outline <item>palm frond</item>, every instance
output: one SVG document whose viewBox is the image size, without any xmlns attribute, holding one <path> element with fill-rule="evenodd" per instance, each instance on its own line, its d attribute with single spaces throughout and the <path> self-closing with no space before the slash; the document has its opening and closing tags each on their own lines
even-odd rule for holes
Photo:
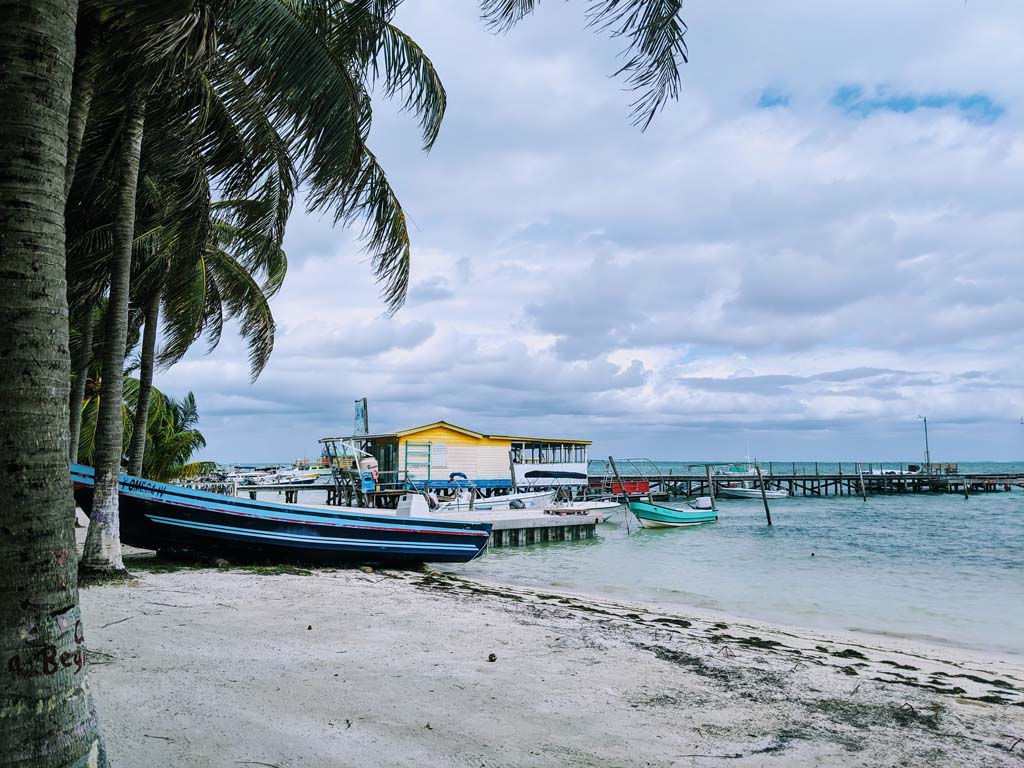
<svg viewBox="0 0 1024 768">
<path fill-rule="evenodd" d="M 403 96 L 402 108 L 419 116 L 425 149 L 430 149 L 436 141 L 446 108 L 446 91 L 433 63 L 417 43 L 389 20 L 393 7 L 378 8 L 380 4 L 371 0 L 355 0 L 341 4 L 342 13 L 327 16 L 324 32 L 331 46 L 339 57 L 351 59 L 358 70 L 365 73 L 371 84 L 381 82 L 385 96 Z"/>
<path fill-rule="evenodd" d="M 382 297 L 391 312 L 397 311 L 404 302 L 408 288 L 411 246 L 405 213 L 383 170 L 372 152 L 364 147 L 362 166 L 356 179 L 342 190 L 344 204 L 340 209 L 348 221 L 362 220 L 366 249 L 370 255 L 373 270 L 382 286 Z"/>
<path fill-rule="evenodd" d="M 524 18 L 534 12 L 537 0 L 481 0 L 481 11 L 484 21 L 493 32 L 506 33 L 514 27 Z"/>
<path fill-rule="evenodd" d="M 625 75 L 627 87 L 641 94 L 632 104 L 632 121 L 644 131 L 669 98 L 677 100 L 680 88 L 680 66 L 688 61 L 688 53 L 685 41 L 686 25 L 681 16 L 682 0 L 594 0 L 588 12 L 588 19 L 590 24 L 628 42 L 624 55 L 628 60 L 614 75 Z"/>
<path fill-rule="evenodd" d="M 680 67 L 689 60 L 685 41 L 686 25 L 681 16 L 683 0 L 591 0 L 586 14 L 589 26 L 628 42 L 622 54 L 626 61 L 613 75 L 624 77 L 627 89 L 640 93 L 630 106 L 633 124 L 645 130 L 668 99 L 678 99 L 681 84 Z M 481 0 L 482 15 L 490 28 L 497 32 L 506 32 L 535 10 L 537 0 Z"/>
<path fill-rule="evenodd" d="M 224 58 L 245 80 L 284 131 L 284 137 L 296 158 L 301 158 L 307 169 L 306 178 L 315 197 L 323 179 L 349 175 L 358 162 L 359 140 L 368 131 L 368 119 L 363 108 L 362 90 L 354 79 L 348 62 L 328 49 L 306 10 L 306 4 L 296 0 L 235 0 L 226 19 Z"/>
<path fill-rule="evenodd" d="M 203 325 L 202 333 L 206 341 L 207 352 L 211 353 L 218 345 L 222 336 L 225 318 L 224 307 L 224 300 L 220 293 L 217 281 L 207 278 L 206 283 L 206 304 L 204 308 L 202 321 Z M 204 262 L 204 270 L 208 263 Z"/>
<path fill-rule="evenodd" d="M 198 73 L 192 90 L 195 103 L 193 107 L 198 146 L 209 176 L 225 197 L 261 200 L 260 216 L 251 218 L 246 225 L 260 228 L 268 237 L 281 242 L 299 180 L 286 143 L 268 114 L 273 108 L 227 60 L 218 57 L 207 73 Z"/>
<path fill-rule="evenodd" d="M 197 478 L 215 471 L 218 468 L 216 462 L 208 461 L 197 461 L 184 464 L 176 468 L 173 479 L 177 479 L 184 480 Z"/>
<path fill-rule="evenodd" d="M 255 277 L 262 280 L 262 291 L 269 297 L 277 293 L 283 283 L 287 270 L 287 256 L 278 243 L 266 236 L 260 231 L 244 224 L 239 225 L 225 219 L 215 218 L 211 221 L 212 241 L 222 249 L 230 253 Z M 237 210 L 233 210 L 232 218 L 245 220 L 245 216 L 239 216 Z M 214 210 L 225 210 L 219 204 L 215 203 Z"/>
<path fill-rule="evenodd" d="M 266 364 L 273 350 L 276 325 L 268 302 L 259 285 L 248 271 L 236 260 L 219 248 L 211 248 L 206 257 L 211 283 L 215 283 L 226 311 L 226 318 L 239 320 L 240 335 L 248 342 L 251 376 L 255 380 Z"/>
<path fill-rule="evenodd" d="M 164 339 L 157 361 L 161 367 L 173 365 L 185 355 L 192 343 L 200 337 L 203 331 L 204 311 L 207 301 L 207 275 L 204 261 L 199 261 L 191 264 L 183 263 L 168 271 L 162 294 L 162 308 Z"/>
</svg>

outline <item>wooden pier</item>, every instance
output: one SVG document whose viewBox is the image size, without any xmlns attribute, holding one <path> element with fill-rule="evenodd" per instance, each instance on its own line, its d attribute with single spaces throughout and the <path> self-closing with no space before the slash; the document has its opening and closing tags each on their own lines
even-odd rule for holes
<svg viewBox="0 0 1024 768">
<path fill-rule="evenodd" d="M 799 497 L 861 496 L 888 494 L 952 493 L 965 496 L 1024 489 L 1024 473 L 960 473 L 955 465 L 943 465 L 941 472 L 911 472 L 901 469 L 882 468 L 873 464 L 840 464 L 832 473 L 797 471 L 795 466 L 770 463 L 760 465 L 766 485 Z M 596 527 L 607 518 L 600 512 L 583 515 L 547 515 L 539 509 L 433 513 L 451 519 L 470 518 L 492 523 L 493 532 L 487 547 L 518 547 L 547 542 L 586 540 L 596 536 Z M 715 497 L 721 496 L 721 488 L 729 484 L 754 482 L 753 476 L 738 474 L 713 474 L 706 469 L 699 473 L 647 475 L 621 473 L 621 479 L 630 497 L 687 498 L 709 495 L 713 484 Z M 309 504 L 337 509 L 344 501 L 335 484 L 331 483 L 236 486 L 229 484 L 189 484 L 204 490 L 256 498 L 263 494 L 275 494 L 287 503 L 298 503 L 301 494 L 313 492 L 325 495 L 327 504 Z M 611 476 L 591 475 L 588 490 L 591 495 L 608 495 L 616 490 Z M 374 513 L 395 514 L 394 509 L 372 508 Z"/>
<path fill-rule="evenodd" d="M 431 517 L 451 519 L 469 519 L 492 523 L 492 535 L 488 543 L 488 548 L 525 546 L 547 542 L 576 541 L 594 538 L 597 526 L 608 517 L 600 512 L 570 515 L 549 515 L 539 508 L 523 509 L 478 511 L 461 510 L 453 512 L 431 513 Z M 342 505 L 331 503 L 332 499 L 336 498 L 335 485 L 331 484 L 293 484 L 242 486 L 237 487 L 237 495 L 246 495 L 255 500 L 259 494 L 271 494 L 284 495 L 284 503 L 298 503 L 300 492 L 328 492 L 328 504 L 309 504 L 308 506 L 335 509 Z M 395 514 L 395 510 L 386 508 L 363 509 L 352 508 L 380 514 Z"/>
<path fill-rule="evenodd" d="M 883 468 L 873 464 L 839 464 L 836 471 L 825 473 L 787 470 L 789 466 L 769 463 L 761 465 L 765 482 L 771 487 L 786 491 L 789 496 L 813 497 L 924 493 L 950 493 L 967 496 L 982 493 L 1002 492 L 1024 487 L 1024 473 L 960 473 L 955 465 L 946 465 L 949 471 L 925 473 Z M 684 498 L 709 495 L 712 483 L 716 498 L 723 486 L 756 480 L 751 475 L 711 474 L 709 479 L 707 472 L 682 474 L 669 473 L 662 475 L 621 475 L 624 485 L 646 483 L 650 493 L 670 498 Z M 613 488 L 613 479 L 609 474 L 590 477 L 590 490 L 594 493 Z"/>
</svg>

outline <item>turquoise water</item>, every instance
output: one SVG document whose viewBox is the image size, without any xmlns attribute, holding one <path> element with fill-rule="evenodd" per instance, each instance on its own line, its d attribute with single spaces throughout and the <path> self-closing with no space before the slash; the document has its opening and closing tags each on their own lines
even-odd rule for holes
<svg viewBox="0 0 1024 768">
<path fill-rule="evenodd" d="M 1024 491 L 962 497 L 954 495 L 871 496 L 867 503 L 855 497 L 791 498 L 771 501 L 774 526 L 767 528 L 760 500 L 720 500 L 720 522 L 692 528 L 642 530 L 633 519 L 628 532 L 624 512 L 614 514 L 612 523 L 598 526 L 598 537 L 588 541 L 544 544 L 518 549 L 494 549 L 478 561 L 449 569 L 465 576 L 600 595 L 619 600 L 640 600 L 680 610 L 695 608 L 780 623 L 906 637 L 1003 653 L 1024 654 Z"/>
</svg>

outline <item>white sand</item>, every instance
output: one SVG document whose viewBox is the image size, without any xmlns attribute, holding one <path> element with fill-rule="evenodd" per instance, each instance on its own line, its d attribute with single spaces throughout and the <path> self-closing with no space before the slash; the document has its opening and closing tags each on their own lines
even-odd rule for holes
<svg viewBox="0 0 1024 768">
<path fill-rule="evenodd" d="M 136 583 L 83 590 L 82 599 L 89 648 L 95 652 L 90 672 L 114 766 L 121 768 L 262 766 L 299 767 L 454 766 L 1024 766 L 1024 728 L 1024 671 L 1011 659 L 980 661 L 976 655 L 897 643 L 858 644 L 746 622 L 715 628 L 713 619 L 697 619 L 687 628 L 677 618 L 645 609 L 409 573 L 364 573 L 355 570 L 319 571 L 311 575 L 270 575 L 211 569 L 142 575 Z M 1017 705 L 978 701 L 992 695 Z M 750 637 L 782 643 L 768 649 Z M 962 676 L 1002 681 L 1008 688 Z"/>
</svg>

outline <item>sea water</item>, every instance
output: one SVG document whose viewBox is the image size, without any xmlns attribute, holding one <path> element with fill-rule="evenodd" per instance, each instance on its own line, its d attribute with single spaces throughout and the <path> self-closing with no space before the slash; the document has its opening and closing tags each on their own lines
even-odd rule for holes
<svg viewBox="0 0 1024 768">
<path fill-rule="evenodd" d="M 720 521 L 709 525 L 669 529 L 642 529 L 621 507 L 607 524 L 598 525 L 596 539 L 494 549 L 472 563 L 448 568 L 467 577 L 593 594 L 619 600 L 639 600 L 682 612 L 690 608 L 792 625 L 901 637 L 1024 656 L 1024 491 L 977 494 L 967 499 L 950 493 L 859 497 L 795 497 L 770 501 L 773 525 L 767 526 L 761 500 L 719 500 Z"/>
</svg>

